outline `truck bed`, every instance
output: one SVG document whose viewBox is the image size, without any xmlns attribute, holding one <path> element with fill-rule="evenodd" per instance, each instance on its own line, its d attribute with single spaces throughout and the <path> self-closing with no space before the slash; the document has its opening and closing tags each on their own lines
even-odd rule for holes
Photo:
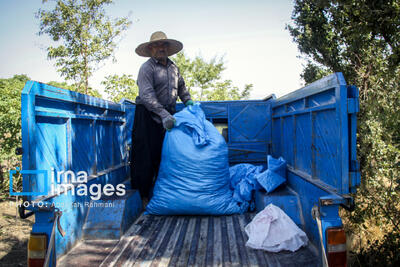
<svg viewBox="0 0 400 267">
<path fill-rule="evenodd" d="M 320 266 L 318 258 L 313 252 L 310 245 L 302 248 L 295 252 L 268 253 L 263 251 L 250 249 L 244 246 L 248 238 L 243 228 L 255 217 L 255 213 L 247 213 L 242 215 L 222 216 L 167 216 L 141 215 L 120 240 L 85 240 L 78 243 L 70 252 L 59 259 L 57 265 L 62 266 L 166 266 L 303 266 Z"/>
</svg>

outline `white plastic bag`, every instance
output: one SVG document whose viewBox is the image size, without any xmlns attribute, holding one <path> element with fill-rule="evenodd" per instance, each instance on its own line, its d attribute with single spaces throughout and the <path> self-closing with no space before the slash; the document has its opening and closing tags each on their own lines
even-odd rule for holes
<svg viewBox="0 0 400 267">
<path fill-rule="evenodd" d="M 249 238 L 245 246 L 256 249 L 262 249 L 271 252 L 278 252 L 282 250 L 288 250 L 293 252 L 297 250 L 308 243 L 308 239 L 305 233 L 278 207 L 270 203 L 266 208 L 257 214 L 249 224 L 245 227 L 245 231 Z"/>
</svg>

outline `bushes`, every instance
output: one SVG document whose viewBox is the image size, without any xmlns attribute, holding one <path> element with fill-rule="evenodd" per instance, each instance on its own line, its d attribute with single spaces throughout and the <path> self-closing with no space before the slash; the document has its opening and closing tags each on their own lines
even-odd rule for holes
<svg viewBox="0 0 400 267">
<path fill-rule="evenodd" d="M 400 266 L 400 254 L 398 251 L 400 247 L 400 234 L 397 232 L 390 232 L 384 236 L 382 240 L 376 240 L 373 242 L 368 241 L 368 245 L 367 248 L 362 248 L 354 255 L 353 266 L 373 266 L 377 267 L 384 266 Z"/>
<path fill-rule="evenodd" d="M 21 91 L 25 84 L 30 79 L 25 75 L 15 75 L 11 78 L 7 79 L 0 79 L 0 194 L 8 192 L 8 172 L 9 170 L 21 165 L 21 156 L 17 156 L 15 153 L 15 149 L 21 146 Z M 17 190 L 21 189 L 22 181 L 20 177 L 16 179 L 14 189 Z"/>
<path fill-rule="evenodd" d="M 399 1 L 376 1 L 334 0 L 330 1 L 296 0 L 292 18 L 294 24 L 287 26 L 300 51 L 308 62 L 302 76 L 306 83 L 312 82 L 327 72 L 343 72 L 347 82 L 356 85 L 360 90 L 360 112 L 358 116 L 358 153 L 361 171 L 361 186 L 354 196 L 356 207 L 355 212 L 343 214 L 344 223 L 350 235 L 354 238 L 351 249 L 356 253 L 354 265 L 374 264 L 382 261 L 385 266 L 394 266 L 399 249 L 399 245 L 400 211 L 400 67 L 400 31 L 400 8 Z"/>
<path fill-rule="evenodd" d="M 400 121 L 400 83 L 399 68 L 390 78 L 385 70 L 367 80 L 370 85 L 362 98 L 358 129 L 358 151 L 360 160 L 362 184 L 355 196 L 356 208 L 352 214 L 345 215 L 348 229 L 360 239 L 352 249 L 356 252 L 354 266 L 376 265 L 374 266 L 395 266 L 399 263 L 400 233 Z"/>
</svg>

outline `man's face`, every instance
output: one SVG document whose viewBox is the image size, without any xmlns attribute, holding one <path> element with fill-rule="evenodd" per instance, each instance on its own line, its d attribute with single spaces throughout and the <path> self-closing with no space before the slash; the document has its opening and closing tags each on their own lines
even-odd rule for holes
<svg viewBox="0 0 400 267">
<path fill-rule="evenodd" d="M 158 60 L 165 60 L 167 57 L 167 52 L 168 44 L 167 42 L 159 41 L 160 42 L 156 42 L 148 46 L 152 57 L 156 58 Z"/>
</svg>

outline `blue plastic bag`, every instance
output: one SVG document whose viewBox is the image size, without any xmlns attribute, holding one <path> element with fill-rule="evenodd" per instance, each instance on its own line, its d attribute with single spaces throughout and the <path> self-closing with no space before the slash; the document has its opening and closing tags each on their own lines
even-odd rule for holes
<svg viewBox="0 0 400 267">
<path fill-rule="evenodd" d="M 268 169 L 264 172 L 255 175 L 255 178 L 260 185 L 269 193 L 273 191 L 278 187 L 284 183 L 286 182 L 286 161 L 281 157 L 278 159 L 273 158 L 272 156 L 268 155 L 267 162 L 268 160 Z"/>
<path fill-rule="evenodd" d="M 242 164 L 238 164 L 233 166 L 229 168 L 231 180 L 231 189 L 235 191 L 233 196 L 234 200 L 240 203 L 244 203 L 252 201 L 252 191 L 257 187 L 257 182 L 255 178 L 255 175 L 261 172 L 264 166 L 257 166 L 250 164 L 244 163 Z"/>
<path fill-rule="evenodd" d="M 229 168 L 230 173 L 231 185 L 231 189 L 235 189 L 237 185 L 243 178 L 244 177 L 246 177 L 251 180 L 250 183 L 255 185 L 256 181 L 254 178 L 254 174 L 256 174 L 262 171 L 263 167 L 264 166 L 256 166 L 251 164 L 245 163 L 241 163 L 243 164 L 238 164 L 233 166 Z"/>
<path fill-rule="evenodd" d="M 243 213 L 247 207 L 239 204 L 233 198 L 233 192 L 230 188 L 230 177 L 228 159 L 228 149 L 224 139 L 215 127 L 210 122 L 206 120 L 205 115 L 198 102 L 194 105 L 187 107 L 174 115 L 177 124 L 171 131 L 167 132 L 163 143 L 161 163 L 157 180 L 154 189 L 152 198 L 146 208 L 146 213 L 160 215 L 196 214 L 203 215 L 217 215 Z"/>
<path fill-rule="evenodd" d="M 230 168 L 231 184 L 231 188 L 234 192 L 233 199 L 239 203 L 243 203 L 243 205 L 251 205 L 253 200 L 253 194 L 252 192 L 258 189 L 263 188 L 270 193 L 282 184 L 286 182 L 286 161 L 282 158 L 276 159 L 269 155 L 268 156 L 267 161 L 268 165 L 268 169 L 263 172 L 263 166 L 257 166 L 250 164 L 239 164 L 235 165 Z"/>
</svg>

